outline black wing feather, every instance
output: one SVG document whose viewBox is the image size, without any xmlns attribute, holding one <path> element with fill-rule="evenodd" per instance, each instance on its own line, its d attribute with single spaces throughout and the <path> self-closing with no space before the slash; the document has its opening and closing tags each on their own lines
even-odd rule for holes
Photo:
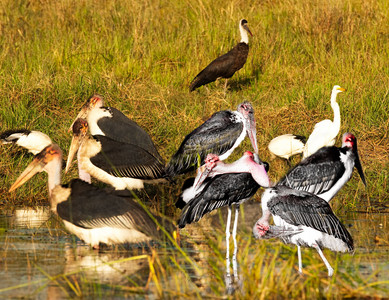
<svg viewBox="0 0 389 300">
<path fill-rule="evenodd" d="M 119 228 L 134 228 L 144 233 L 149 236 L 158 237 L 160 231 L 155 223 L 141 206 L 134 201 L 132 197 L 120 197 L 98 188 L 81 180 L 75 179 L 70 182 L 71 193 L 67 201 L 62 202 L 57 205 L 57 213 L 61 218 L 74 224 L 80 227 L 89 229 L 109 226 Z"/>
<path fill-rule="evenodd" d="M 147 132 L 134 121 L 130 119 L 126 116 L 120 111 L 112 107 L 101 108 L 107 110 L 111 113 L 112 117 L 105 117 L 98 120 L 97 124 L 104 134 L 105 136 L 110 138 L 116 141 L 126 143 L 138 145 L 140 147 L 147 150 L 155 155 L 159 155 L 157 150 L 151 138 Z"/>
<path fill-rule="evenodd" d="M 204 188 L 198 195 L 187 203 L 182 212 L 178 224 L 181 229 L 187 224 L 198 221 L 206 214 L 218 208 L 240 203 L 252 197 L 260 187 L 252 177 L 250 173 L 237 173 L 235 174 L 224 174 L 216 176 L 210 180 L 208 184 Z"/>
<path fill-rule="evenodd" d="M 21 134 L 27 135 L 31 133 L 31 131 L 26 129 L 12 129 L 10 130 L 4 131 L 4 132 L 0 134 L 0 140 L 4 143 L 15 143 L 19 140 L 15 136 L 11 136 L 16 133 Z"/>
<path fill-rule="evenodd" d="M 233 115 L 231 111 L 221 111 L 214 114 L 205 122 L 186 136 L 176 153 L 172 157 L 167 167 L 166 172 L 172 177 L 178 174 L 183 174 L 196 168 L 203 163 L 206 156 L 210 153 L 221 155 L 228 151 L 234 144 L 240 135 L 243 129 L 243 124 L 240 122 L 232 122 Z"/>
<path fill-rule="evenodd" d="M 337 147 L 324 147 L 302 161 L 288 172 L 276 185 L 284 185 L 295 189 L 302 190 L 313 193 L 317 195 L 324 193 L 331 189 L 334 185 L 341 177 L 345 171 L 345 168 L 340 159 L 339 150 Z"/>
<path fill-rule="evenodd" d="M 353 240 L 350 234 L 344 226 L 334 214 L 330 206 L 326 201 L 315 195 L 304 191 L 298 191 L 282 186 L 278 186 L 273 189 L 277 189 L 277 196 L 270 200 L 267 205 L 272 214 L 278 216 L 288 223 L 297 226 L 302 225 L 313 228 L 319 231 L 326 233 L 344 241 L 349 247 L 351 251 L 353 248 Z"/>
<path fill-rule="evenodd" d="M 150 152 L 136 144 L 124 143 L 115 141 L 107 137 L 99 135 L 95 135 L 94 138 L 100 143 L 102 148 L 100 152 L 94 156 L 90 158 L 92 164 L 112 175 L 120 177 L 126 177 L 142 179 L 156 179 L 165 177 L 164 169 L 165 167 L 163 160 L 160 156 Z"/>
</svg>

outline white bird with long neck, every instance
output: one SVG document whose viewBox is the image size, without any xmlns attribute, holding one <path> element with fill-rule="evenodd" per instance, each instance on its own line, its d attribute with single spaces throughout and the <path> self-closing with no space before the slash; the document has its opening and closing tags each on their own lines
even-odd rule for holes
<svg viewBox="0 0 389 300">
<path fill-rule="evenodd" d="M 307 141 L 303 136 L 291 134 L 285 134 L 272 139 L 268 146 L 269 151 L 274 155 L 286 159 L 289 164 L 289 158 L 297 154 L 303 153 L 303 159 L 314 153 L 319 149 L 325 146 L 332 146 L 335 144 L 337 136 L 339 132 L 341 123 L 340 108 L 337 102 L 337 95 L 346 90 L 338 85 L 335 85 L 332 90 L 331 97 L 331 106 L 334 112 L 334 117 L 333 121 L 327 119 L 320 122 L 315 125 L 313 130 Z"/>
<path fill-rule="evenodd" d="M 337 95 L 346 90 L 337 85 L 335 85 L 332 90 L 331 97 L 331 106 L 334 112 L 334 117 L 333 121 L 327 119 L 320 122 L 315 125 L 314 129 L 308 139 L 305 145 L 303 153 L 303 158 L 305 158 L 316 152 L 319 149 L 325 146 L 332 146 L 336 143 L 336 138 L 339 132 L 341 124 L 340 108 L 337 102 Z"/>
<path fill-rule="evenodd" d="M 44 171 L 48 173 L 48 182 L 49 198 L 51 210 L 63 220 L 64 224 L 68 231 L 76 235 L 94 248 L 98 248 L 100 243 L 108 244 L 131 243 L 146 242 L 155 238 L 160 239 L 163 235 L 159 227 L 144 209 L 130 197 L 122 197 L 110 192 L 98 188 L 82 180 L 74 179 L 66 186 L 61 185 L 61 178 L 62 152 L 58 145 L 52 144 L 44 149 L 38 154 L 27 168 L 18 178 L 9 190 L 11 192 L 33 177 L 36 173 Z M 155 217 L 161 225 L 162 220 L 156 216 Z"/>
</svg>

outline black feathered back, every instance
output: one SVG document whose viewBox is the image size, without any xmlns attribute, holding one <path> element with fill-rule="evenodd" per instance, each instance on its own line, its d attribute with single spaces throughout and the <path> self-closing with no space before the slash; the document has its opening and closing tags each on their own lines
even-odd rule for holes
<svg viewBox="0 0 389 300">
<path fill-rule="evenodd" d="M 242 68 L 246 62 L 248 56 L 249 48 L 248 44 L 240 42 L 233 48 L 230 51 L 214 60 L 194 78 L 190 85 L 189 91 L 193 91 L 199 87 L 214 81 L 219 78 L 229 78 L 233 76 L 235 72 Z"/>
<path fill-rule="evenodd" d="M 242 132 L 243 128 L 243 122 L 235 122 L 233 112 L 227 110 L 214 113 L 209 119 L 186 136 L 176 153 L 172 157 L 166 168 L 166 173 L 171 177 L 188 172 L 195 169 L 202 164 L 209 153 L 212 153 L 220 156 L 229 150 L 234 144 Z"/>
<path fill-rule="evenodd" d="M 185 206 L 181 214 L 178 224 L 181 229 L 187 224 L 198 221 L 206 214 L 214 210 L 224 206 L 230 206 L 233 204 L 239 204 L 252 197 L 256 192 L 260 186 L 258 184 L 253 178 L 250 173 L 231 173 L 214 176 L 206 185 L 202 191 Z"/>
</svg>

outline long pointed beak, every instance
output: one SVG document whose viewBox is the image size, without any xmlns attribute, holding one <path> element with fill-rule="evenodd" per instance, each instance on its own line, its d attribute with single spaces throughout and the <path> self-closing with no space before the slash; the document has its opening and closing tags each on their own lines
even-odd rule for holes
<svg viewBox="0 0 389 300">
<path fill-rule="evenodd" d="M 255 154 L 258 154 L 258 147 L 256 133 L 256 124 L 255 120 L 249 120 L 251 121 L 247 122 L 246 127 L 247 133 L 248 135 L 254 150 Z"/>
<path fill-rule="evenodd" d="M 359 157 L 358 153 L 356 150 L 355 153 L 356 157 L 355 162 L 355 166 L 359 174 L 361 179 L 365 186 L 366 186 L 366 182 L 362 167 Z"/>
<path fill-rule="evenodd" d="M 70 167 L 72 162 L 75 155 L 79 149 L 81 145 L 84 140 L 85 136 L 83 135 L 73 135 L 68 155 L 65 169 L 65 173 L 67 173 Z"/>
<path fill-rule="evenodd" d="M 264 165 L 262 164 L 258 164 L 253 162 L 250 167 L 251 171 L 250 173 L 251 173 L 254 179 L 260 186 L 265 187 L 270 187 L 270 181 Z"/>
<path fill-rule="evenodd" d="M 195 179 L 193 186 L 195 191 L 199 188 L 204 181 L 209 175 L 211 172 L 211 170 L 205 167 L 205 165 L 199 167 L 197 171 L 198 173 Z"/>
<path fill-rule="evenodd" d="M 341 87 L 337 89 L 340 91 L 343 92 L 347 91 L 346 90 L 346 89 Z"/>
<path fill-rule="evenodd" d="M 246 23 L 244 26 L 243 24 L 243 27 L 252 37 L 253 35 L 248 26 L 247 25 Z"/>
<path fill-rule="evenodd" d="M 43 159 L 35 158 L 28 166 L 12 185 L 9 190 L 10 193 L 22 185 L 30 179 L 36 174 L 42 171 L 43 171 L 45 164 L 42 160 Z"/>
<path fill-rule="evenodd" d="M 71 132 L 73 128 L 74 123 L 80 118 L 85 119 L 87 118 L 88 110 L 89 110 L 88 106 L 84 105 L 81 109 L 77 116 L 72 123 L 68 130 L 68 132 Z"/>
</svg>

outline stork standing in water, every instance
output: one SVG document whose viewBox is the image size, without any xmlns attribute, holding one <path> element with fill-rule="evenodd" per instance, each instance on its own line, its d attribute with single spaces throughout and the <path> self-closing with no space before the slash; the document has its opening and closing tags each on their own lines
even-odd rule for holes
<svg viewBox="0 0 389 300">
<path fill-rule="evenodd" d="M 297 136 L 289 134 L 283 135 L 275 138 L 270 142 L 268 147 L 270 152 L 275 155 L 284 158 L 289 159 L 289 157 L 303 152 L 303 159 L 314 153 L 319 149 L 325 146 L 332 146 L 336 143 L 336 138 L 339 132 L 341 123 L 340 108 L 336 100 L 338 94 L 345 91 L 345 89 L 337 85 L 335 85 L 332 90 L 330 103 L 334 113 L 334 117 L 333 121 L 327 119 L 320 122 L 315 125 L 314 129 L 305 144 L 304 144 L 302 139 Z"/>
<path fill-rule="evenodd" d="M 321 198 L 311 193 L 290 188 L 282 185 L 280 185 L 266 189 L 261 198 L 262 212 L 262 216 L 255 224 L 253 228 L 253 233 L 256 238 L 260 238 L 266 235 L 269 225 L 269 219 L 272 214 L 276 226 L 284 227 L 287 230 L 295 230 L 297 234 L 280 236 L 281 240 L 285 243 L 291 243 L 300 246 L 308 246 L 316 249 L 322 259 L 328 270 L 328 276 L 333 276 L 333 269 L 325 257 L 321 249 L 327 248 L 333 251 L 344 252 L 354 251 L 353 240 L 350 234 L 344 226 L 333 213 L 331 208 L 327 202 Z M 301 273 L 300 265 L 301 257 L 299 254 L 299 270 Z"/>
<path fill-rule="evenodd" d="M 99 180 L 109 184 L 119 190 L 126 189 L 139 189 L 144 187 L 144 182 L 152 183 L 166 180 L 166 176 L 164 171 L 165 165 L 149 135 L 136 123 L 128 118 L 122 113 L 116 109 L 111 107 L 103 107 L 103 102 L 102 97 L 98 95 L 93 95 L 86 103 L 83 107 L 72 127 L 74 135 L 70 149 L 66 170 L 69 169 L 71 161 L 79 147 L 81 147 L 78 157 L 81 168 L 91 175 Z M 88 126 L 93 139 L 86 139 L 86 131 Z M 86 118 L 87 124 L 79 119 Z M 74 126 L 76 122 L 84 124 Z"/>
<path fill-rule="evenodd" d="M 172 177 L 195 169 L 202 164 L 208 153 L 212 153 L 220 156 L 220 160 L 226 159 L 248 134 L 255 153 L 258 154 L 258 149 L 256 135 L 256 124 L 252 105 L 248 102 L 240 103 L 236 111 L 225 110 L 214 113 L 209 119 L 185 137 L 178 150 L 172 157 L 166 168 L 167 174 Z"/>
<path fill-rule="evenodd" d="M 321 148 L 313 154 L 303 160 L 286 174 L 277 184 L 278 186 L 282 185 L 299 190 L 310 192 L 329 202 L 337 193 L 351 178 L 354 167 L 356 168 L 365 186 L 366 186 L 366 181 L 360 161 L 357 146 L 357 139 L 352 133 L 344 133 L 342 139 L 342 147 L 340 148 L 334 146 Z M 297 244 L 298 249 L 299 267 L 299 272 L 302 273 L 301 247 Z"/>
<path fill-rule="evenodd" d="M 242 158 L 235 163 L 229 164 L 225 164 L 216 160 L 213 155 L 209 155 L 206 161 L 205 168 L 220 175 L 209 177 L 208 181 L 204 183 L 199 192 L 194 193 L 193 197 L 185 206 L 182 211 L 178 224 L 180 228 L 184 228 L 188 224 L 199 221 L 204 215 L 214 210 L 224 206 L 228 206 L 228 212 L 226 228 L 226 242 L 227 278 L 230 275 L 229 270 L 230 264 L 229 249 L 229 245 L 231 217 L 231 206 L 235 203 L 235 217 L 232 234 L 234 243 L 233 266 L 234 275 L 237 279 L 237 260 L 236 262 L 237 246 L 236 235 L 239 211 L 240 205 L 254 195 L 260 186 L 267 187 L 270 185 L 268 176 L 264 165 L 260 162 L 254 160 L 254 156 L 251 152 L 247 151 Z"/>
<path fill-rule="evenodd" d="M 33 131 L 25 129 L 17 129 L 15 130 L 8 130 L 0 134 L 0 139 L 3 144 L 7 144 L 11 143 L 22 147 L 26 149 L 30 152 L 35 155 L 42 151 L 48 145 L 52 144 L 52 141 L 49 136 L 39 131 Z"/>
<path fill-rule="evenodd" d="M 128 197 L 121 197 L 98 188 L 82 180 L 76 179 L 72 180 L 67 186 L 60 185 L 61 177 L 62 152 L 58 145 L 53 144 L 48 146 L 39 153 L 11 187 L 9 191 L 11 192 L 33 177 L 36 173 L 44 171 L 48 173 L 48 182 L 50 206 L 52 211 L 62 219 L 66 228 L 70 232 L 89 244 L 94 248 L 98 248 L 100 243 L 108 244 L 131 243 L 147 242 L 153 239 L 159 239 L 164 235 L 158 226 L 144 209 L 132 199 Z M 161 225 L 162 219 L 155 217 Z"/>
<path fill-rule="evenodd" d="M 258 155 L 248 151 L 246 151 L 241 158 L 234 162 L 229 164 L 226 164 L 220 160 L 220 157 L 214 154 L 208 154 L 205 160 L 205 165 L 198 168 L 196 177 L 189 178 L 184 182 L 181 195 L 176 203 L 176 207 L 181 209 L 191 200 L 202 191 L 210 180 L 217 175 L 228 173 L 251 173 L 252 176 L 259 176 L 258 178 L 254 178 L 259 184 L 261 182 L 262 171 L 261 164 L 267 173 L 269 169 L 268 163 L 261 161 Z"/>
<path fill-rule="evenodd" d="M 230 51 L 214 60 L 194 78 L 190 85 L 190 92 L 206 84 L 213 82 L 219 78 L 226 78 L 224 90 L 225 89 L 226 91 L 228 78 L 232 77 L 234 73 L 242 68 L 246 62 L 249 50 L 248 42 L 249 42 L 248 34 L 253 35 L 247 25 L 248 21 L 242 18 L 239 22 L 239 28 L 241 36 L 241 41 L 233 48 Z"/>
<path fill-rule="evenodd" d="M 351 178 L 354 167 L 356 168 L 365 186 L 366 182 L 365 178 L 359 157 L 357 146 L 357 139 L 352 133 L 344 133 L 342 139 L 342 147 L 323 147 L 313 154 L 303 160 L 288 172 L 276 185 L 284 185 L 296 189 L 310 192 L 329 202 L 337 193 Z"/>
</svg>

